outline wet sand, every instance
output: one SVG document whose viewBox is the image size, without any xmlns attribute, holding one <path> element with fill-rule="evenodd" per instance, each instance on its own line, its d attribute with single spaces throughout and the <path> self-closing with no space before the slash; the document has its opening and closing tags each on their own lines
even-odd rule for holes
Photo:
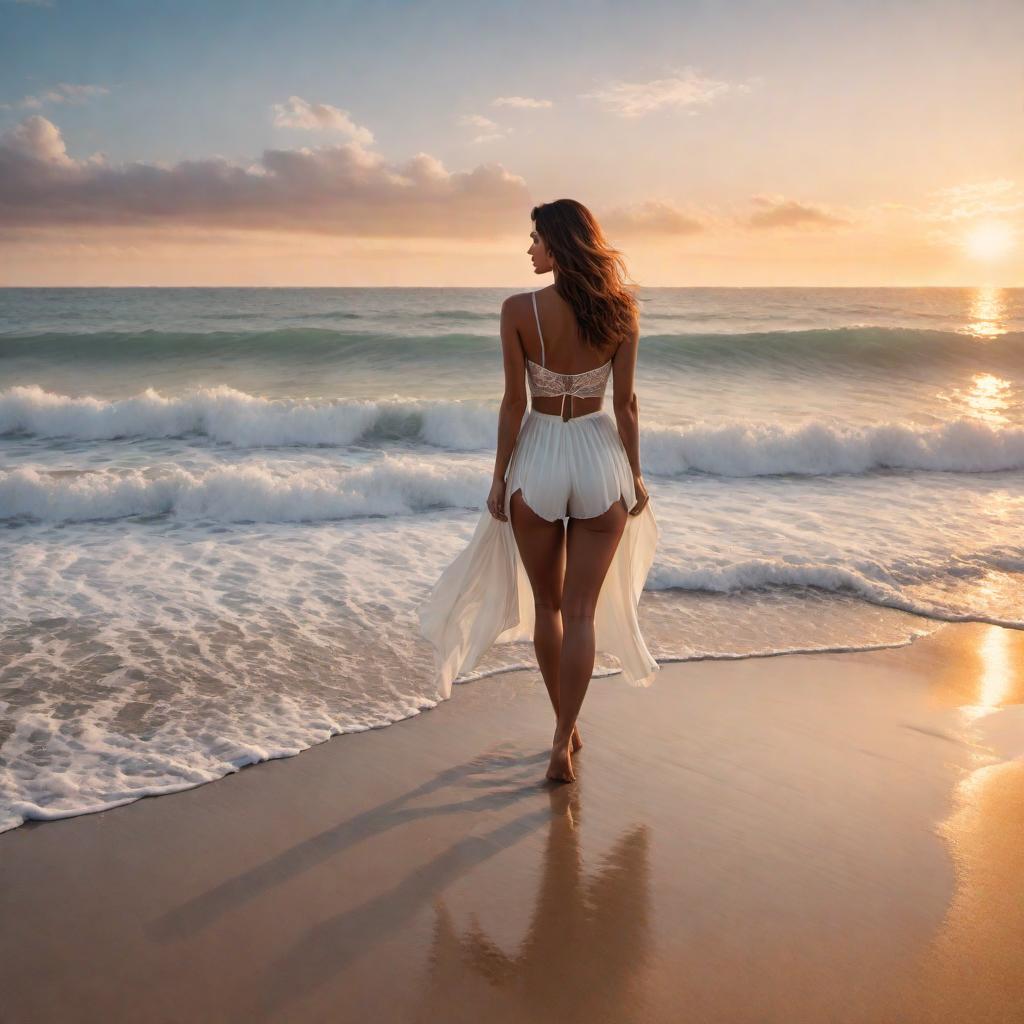
<svg viewBox="0 0 1024 1024">
<path fill-rule="evenodd" d="M 1024 1007 L 1024 633 L 969 623 L 946 627 L 906 648 L 861 653 L 798 655 L 665 666 L 651 689 L 631 689 L 615 677 L 593 680 L 580 721 L 585 747 L 574 759 L 578 782 L 567 786 L 543 781 L 554 717 L 536 673 L 513 673 L 461 686 L 439 708 L 385 729 L 339 737 L 290 759 L 260 764 L 196 789 L 72 819 L 27 824 L 0 837 L 0 1022 L 33 1022 L 401 1021 L 580 1022 L 1021 1022 Z"/>
</svg>

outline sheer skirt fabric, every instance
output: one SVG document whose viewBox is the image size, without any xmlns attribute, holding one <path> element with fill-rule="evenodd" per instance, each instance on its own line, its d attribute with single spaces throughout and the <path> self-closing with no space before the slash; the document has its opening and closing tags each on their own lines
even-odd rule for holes
<svg viewBox="0 0 1024 1024">
<path fill-rule="evenodd" d="M 453 681 L 461 674 L 469 673 L 493 643 L 532 639 L 535 620 L 532 591 L 509 521 L 495 520 L 485 508 L 468 543 L 445 570 L 418 609 L 421 634 L 433 644 L 438 695 L 442 700 L 450 696 Z M 604 410 L 567 420 L 530 409 L 524 418 L 506 474 L 505 513 L 516 490 L 533 511 L 552 522 L 562 517 L 587 518 L 599 515 L 622 498 L 630 509 L 636 501 L 632 472 L 614 421 Z M 627 683 L 636 686 L 650 685 L 659 667 L 643 640 L 637 618 L 637 605 L 653 561 L 659 533 L 650 500 L 638 516 L 629 516 L 598 598 L 595 614 L 596 649 L 617 658 Z"/>
</svg>

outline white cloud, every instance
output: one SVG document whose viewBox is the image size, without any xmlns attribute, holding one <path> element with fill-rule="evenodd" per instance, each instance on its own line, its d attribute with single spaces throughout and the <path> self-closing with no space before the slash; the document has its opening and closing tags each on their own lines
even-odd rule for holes
<svg viewBox="0 0 1024 1024">
<path fill-rule="evenodd" d="M 75 163 L 67 154 L 65 144 L 58 128 L 39 114 L 27 118 L 2 136 L 2 144 L 4 148 L 26 160 L 56 167 L 74 167 Z"/>
<path fill-rule="evenodd" d="M 1014 214 L 1024 209 L 1024 190 L 1015 181 L 1008 179 L 993 180 L 964 184 L 933 191 L 930 196 L 932 204 L 923 214 L 926 219 L 945 221 L 959 221 L 983 216 L 988 217 Z"/>
<path fill-rule="evenodd" d="M 484 116 L 476 114 L 461 115 L 456 121 L 460 126 L 467 127 L 473 127 L 485 129 L 494 129 L 498 128 L 497 123 L 490 119 Z"/>
<path fill-rule="evenodd" d="M 16 107 L 27 109 L 39 109 L 46 104 L 80 104 L 96 96 L 109 94 L 110 90 L 104 86 L 88 84 L 60 83 L 42 93 L 34 95 L 27 95 L 17 102 L 10 104 L 5 103 L 0 105 L 3 109 L 12 109 Z"/>
<path fill-rule="evenodd" d="M 496 97 L 491 104 L 495 106 L 501 106 L 520 109 L 540 109 L 551 108 L 554 104 L 549 100 L 518 96 Z"/>
<path fill-rule="evenodd" d="M 694 108 L 706 105 L 719 96 L 731 92 L 747 92 L 752 87 L 748 84 L 732 83 L 711 78 L 688 68 L 673 76 L 645 82 L 612 81 L 591 92 L 581 94 L 582 98 L 594 98 L 608 111 L 624 118 L 637 118 L 665 109 L 681 109 L 694 114 Z"/>
<path fill-rule="evenodd" d="M 326 104 L 312 103 L 300 97 L 292 95 L 286 103 L 272 105 L 274 126 L 311 131 L 336 131 L 345 134 L 355 142 L 365 145 L 373 144 L 374 136 L 370 130 L 353 122 L 348 111 Z"/>
<path fill-rule="evenodd" d="M 462 127 L 469 127 L 483 130 L 481 134 L 476 135 L 471 141 L 475 144 L 485 143 L 502 139 L 513 132 L 511 128 L 501 126 L 491 119 L 479 114 L 469 114 L 458 117 L 456 123 Z"/>
</svg>

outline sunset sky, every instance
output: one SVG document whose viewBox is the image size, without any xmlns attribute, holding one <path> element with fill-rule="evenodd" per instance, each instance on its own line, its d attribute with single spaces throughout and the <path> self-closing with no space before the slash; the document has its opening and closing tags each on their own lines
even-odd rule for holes
<svg viewBox="0 0 1024 1024">
<path fill-rule="evenodd" d="M 0 0 L 0 285 L 538 285 L 527 258 L 532 204 L 565 196 L 581 200 L 596 213 L 638 282 L 648 285 L 1024 285 L 1024 4 L 1019 0 L 840 2 L 519 2 L 353 3 L 305 2 Z"/>
</svg>

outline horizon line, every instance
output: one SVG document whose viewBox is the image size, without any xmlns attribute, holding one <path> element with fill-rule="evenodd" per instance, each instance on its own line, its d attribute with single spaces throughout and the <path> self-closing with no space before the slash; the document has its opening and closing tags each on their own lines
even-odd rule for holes
<svg viewBox="0 0 1024 1024">
<path fill-rule="evenodd" d="M 129 285 L 107 284 L 34 284 L 28 285 L 0 284 L 0 291 L 15 290 L 84 290 L 88 289 L 133 290 L 394 290 L 448 290 L 452 289 L 489 290 L 525 287 L 511 284 L 471 285 L 381 285 L 377 284 L 317 285 L 274 284 L 244 285 L 219 284 L 215 285 L 169 285 L 159 284 Z M 996 288 L 1002 290 L 1024 290 L 1024 284 L 1005 285 L 986 282 L 970 284 L 863 284 L 807 285 L 790 284 L 676 285 L 638 285 L 641 290 L 725 290 L 730 289 L 797 290 L 872 289 L 876 290 L 919 289 L 963 289 Z M 540 290 L 526 287 L 527 291 Z"/>
</svg>

